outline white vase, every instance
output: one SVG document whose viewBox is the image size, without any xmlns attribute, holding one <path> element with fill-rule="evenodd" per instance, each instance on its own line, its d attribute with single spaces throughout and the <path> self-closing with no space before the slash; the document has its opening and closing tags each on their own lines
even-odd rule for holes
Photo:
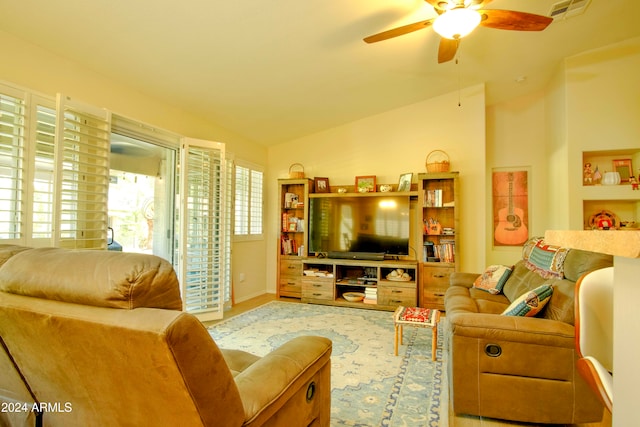
<svg viewBox="0 0 640 427">
<path fill-rule="evenodd" d="M 601 182 L 604 185 L 616 185 L 620 184 L 621 180 L 620 175 L 618 172 L 605 172 Z"/>
</svg>

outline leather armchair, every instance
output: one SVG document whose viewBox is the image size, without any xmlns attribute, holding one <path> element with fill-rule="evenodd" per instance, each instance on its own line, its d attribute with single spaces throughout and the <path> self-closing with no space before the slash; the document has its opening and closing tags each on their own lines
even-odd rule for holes
<svg viewBox="0 0 640 427">
<path fill-rule="evenodd" d="M 45 426 L 127 425 L 251 426 L 309 425 L 328 426 L 330 414 L 330 339 L 309 336 L 293 339 L 262 358 L 240 351 L 219 349 L 203 325 L 192 315 L 181 311 L 182 306 L 177 278 L 171 265 L 163 259 L 149 255 L 99 251 L 77 251 L 50 248 L 25 250 L 8 257 L 0 268 L 0 331 L 8 358 L 1 363 L 12 365 L 37 403 L 46 405 L 42 417 Z M 0 383 L 0 396 L 24 392 L 19 384 L 12 384 L 3 378 Z"/>
</svg>

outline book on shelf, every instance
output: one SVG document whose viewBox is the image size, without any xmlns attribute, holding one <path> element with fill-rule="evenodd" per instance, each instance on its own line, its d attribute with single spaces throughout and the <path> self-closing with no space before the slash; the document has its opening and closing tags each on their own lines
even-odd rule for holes
<svg viewBox="0 0 640 427">
<path fill-rule="evenodd" d="M 377 288 L 375 287 L 366 287 L 365 290 L 365 297 L 363 301 L 364 303 L 373 304 L 377 304 Z"/>
<path fill-rule="evenodd" d="M 439 244 L 434 244 L 435 256 L 439 258 L 441 262 L 446 262 L 451 263 L 455 262 L 455 241 L 449 240 L 441 239 Z"/>
<path fill-rule="evenodd" d="M 455 207 L 455 202 L 453 201 L 443 202 L 443 189 L 438 189 L 430 190 L 424 189 L 424 207 Z"/>
<path fill-rule="evenodd" d="M 296 241 L 292 239 L 290 239 L 286 236 L 282 235 L 284 236 L 281 236 L 281 253 L 284 255 L 290 255 L 294 254 L 297 255 L 298 253 L 298 245 Z"/>
</svg>

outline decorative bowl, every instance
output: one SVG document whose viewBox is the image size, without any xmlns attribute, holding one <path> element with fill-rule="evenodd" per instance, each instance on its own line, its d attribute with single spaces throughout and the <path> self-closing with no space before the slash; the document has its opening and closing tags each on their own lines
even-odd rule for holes
<svg viewBox="0 0 640 427">
<path fill-rule="evenodd" d="M 363 300 L 365 296 L 365 294 L 360 292 L 347 292 L 343 294 L 343 298 L 350 302 L 358 302 Z"/>
</svg>

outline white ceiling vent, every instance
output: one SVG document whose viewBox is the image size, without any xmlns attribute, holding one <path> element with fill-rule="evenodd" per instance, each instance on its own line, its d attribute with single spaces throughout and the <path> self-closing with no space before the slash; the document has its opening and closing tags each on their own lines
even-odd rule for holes
<svg viewBox="0 0 640 427">
<path fill-rule="evenodd" d="M 566 0 L 557 3 L 552 6 L 549 16 L 555 19 L 565 19 L 584 13 L 589 4 L 590 4 L 591 0 Z"/>
</svg>

